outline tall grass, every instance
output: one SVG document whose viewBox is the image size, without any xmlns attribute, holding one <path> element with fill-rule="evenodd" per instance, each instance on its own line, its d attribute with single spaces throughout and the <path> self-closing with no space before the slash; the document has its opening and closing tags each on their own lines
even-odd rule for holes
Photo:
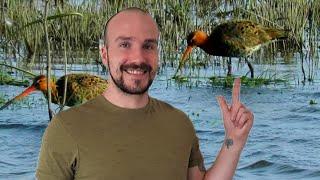
<svg viewBox="0 0 320 180">
<path fill-rule="evenodd" d="M 320 16 L 320 1 L 316 0 L 248 0 L 244 1 L 240 0 L 174 0 L 170 1 L 162 0 L 105 0 L 73 1 L 69 0 L 62 3 L 56 3 L 50 0 L 48 16 L 74 13 L 78 13 L 83 16 L 66 16 L 48 20 L 48 33 L 52 51 L 53 63 L 63 63 L 64 48 L 68 53 L 68 63 L 94 64 L 100 61 L 98 51 L 99 43 L 106 20 L 120 10 L 126 7 L 135 6 L 148 10 L 158 23 L 161 33 L 160 53 L 163 64 L 176 67 L 181 54 L 186 45 L 185 38 L 188 33 L 197 29 L 201 29 L 209 33 L 219 23 L 232 19 L 250 19 L 266 26 L 291 30 L 291 37 L 288 41 L 276 43 L 263 49 L 263 60 L 258 53 L 255 57 L 256 63 L 262 63 L 268 60 L 274 60 L 278 50 L 287 60 L 296 52 L 305 54 L 303 61 L 308 80 L 313 78 L 319 65 L 319 38 Z M 41 64 L 46 55 L 44 27 L 39 23 L 35 23 L 26 27 L 26 25 L 43 18 L 43 2 L 36 0 L 5 0 L 2 4 L 0 32 L 0 53 L 4 55 L 5 62 L 10 63 L 13 59 L 20 65 L 27 65 L 31 67 L 35 64 Z M 203 61 L 204 66 L 212 65 L 211 58 L 198 49 L 195 61 Z M 12 21 L 12 25 L 7 25 L 6 20 Z M 212 58 L 216 61 L 222 58 Z"/>
</svg>

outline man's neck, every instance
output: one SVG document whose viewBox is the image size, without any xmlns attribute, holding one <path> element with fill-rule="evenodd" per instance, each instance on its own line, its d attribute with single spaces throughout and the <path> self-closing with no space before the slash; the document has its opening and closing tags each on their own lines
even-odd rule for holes
<svg viewBox="0 0 320 180">
<path fill-rule="evenodd" d="M 104 91 L 103 96 L 110 102 L 115 105 L 119 107 L 131 109 L 136 109 L 144 107 L 148 104 L 149 98 L 148 94 L 146 91 L 145 93 L 140 95 L 136 95 L 128 94 L 124 92 L 117 87 L 113 84 L 109 84 L 108 88 Z"/>
</svg>

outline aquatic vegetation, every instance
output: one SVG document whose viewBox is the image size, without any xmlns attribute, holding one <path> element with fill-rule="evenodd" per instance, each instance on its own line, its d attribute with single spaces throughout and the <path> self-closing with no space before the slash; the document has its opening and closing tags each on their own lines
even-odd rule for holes
<svg viewBox="0 0 320 180">
<path fill-rule="evenodd" d="M 316 100 L 313 99 L 309 101 L 309 104 L 312 105 L 316 105 L 317 104 Z"/>
<path fill-rule="evenodd" d="M 171 79 L 174 79 L 178 84 L 182 84 L 183 83 L 188 82 L 188 77 L 182 76 L 177 75 L 179 76 L 175 76 Z"/>
<path fill-rule="evenodd" d="M 154 1 L 146 0 L 136 1 L 132 0 L 124 1 L 98 1 L 92 0 L 83 2 L 73 1 L 62 1 L 58 4 L 51 0 L 48 5 L 47 24 L 51 55 L 53 63 L 82 64 L 96 64 L 101 62 L 98 50 L 103 36 L 102 32 L 106 19 L 121 9 L 131 6 L 141 7 L 148 10 L 153 16 L 159 25 L 161 33 L 160 50 L 160 57 L 162 66 L 176 66 L 186 45 L 185 38 L 190 32 L 199 29 L 209 33 L 215 26 L 231 19 L 236 20 L 247 19 L 265 26 L 280 29 L 290 29 L 288 41 L 274 43 L 253 54 L 252 64 L 267 63 L 276 63 L 278 52 L 289 62 L 295 52 L 301 54 L 300 61 L 304 81 L 312 81 L 319 68 L 319 49 L 320 1 L 314 0 L 307 1 L 293 0 L 282 0 L 240 1 L 230 0 L 223 0 L 215 1 L 205 0 L 201 1 L 197 0 L 186 1 L 176 0 L 171 1 L 159 0 Z M 27 66 L 29 70 L 38 67 L 42 72 L 46 70 L 47 47 L 44 27 L 42 21 L 44 17 L 43 1 L 7 0 L 5 6 L 3 2 L 0 6 L 4 9 L 1 13 L 0 34 L 1 39 L 0 46 L 0 53 L 4 55 L 3 61 L 17 61 L 20 67 Z M 196 51 L 197 55 L 190 58 L 192 67 L 215 67 L 204 52 Z"/>
<path fill-rule="evenodd" d="M 249 78 L 245 76 L 242 76 L 241 79 L 241 85 L 244 86 L 254 87 L 266 85 L 283 83 L 283 84 L 287 82 L 287 80 L 283 79 L 275 79 L 259 77 L 253 78 Z M 220 76 L 211 76 L 213 77 L 209 77 L 209 83 L 213 86 L 219 86 L 228 87 L 233 87 L 233 85 L 234 79 L 237 77 L 231 76 L 222 77 Z"/>
<path fill-rule="evenodd" d="M 200 113 L 198 112 L 192 112 L 191 114 L 192 116 L 196 116 L 199 117 L 200 115 Z"/>
<path fill-rule="evenodd" d="M 27 79 L 21 80 L 16 79 L 11 76 L 5 72 L 0 71 L 0 85 L 10 85 L 19 86 L 23 86 L 25 87 L 29 85 L 29 81 Z"/>
<path fill-rule="evenodd" d="M 6 101 L 6 100 L 3 94 L 1 92 L 0 95 L 0 105 L 5 103 Z"/>
</svg>

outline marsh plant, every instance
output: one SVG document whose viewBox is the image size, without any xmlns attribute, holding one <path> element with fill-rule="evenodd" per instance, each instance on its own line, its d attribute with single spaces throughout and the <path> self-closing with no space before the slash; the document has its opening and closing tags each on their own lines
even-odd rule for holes
<svg viewBox="0 0 320 180">
<path fill-rule="evenodd" d="M 200 29 L 209 33 L 217 24 L 234 19 L 248 19 L 266 26 L 286 29 L 290 30 L 290 38 L 286 41 L 278 42 L 266 47 L 254 54 L 252 61 L 256 63 L 276 63 L 279 52 L 287 63 L 291 63 L 295 53 L 300 54 L 301 71 L 303 72 L 305 80 L 312 81 L 319 67 L 319 47 L 320 1 L 316 0 L 238 0 L 175 0 L 170 1 L 164 0 L 91 0 L 87 1 L 81 0 L 49 0 L 46 19 L 44 9 L 45 1 L 37 0 L 1 0 L 0 48 L 1 60 L 6 63 L 29 68 L 37 68 L 43 70 L 47 67 L 46 62 L 47 50 L 45 29 L 42 23 L 46 20 L 52 60 L 53 64 L 61 63 L 76 64 L 102 64 L 98 51 L 100 41 L 106 19 L 121 9 L 132 6 L 140 7 L 149 11 L 158 23 L 161 32 L 160 53 L 163 67 L 171 66 L 176 68 L 182 52 L 186 45 L 186 35 L 192 31 Z M 224 62 L 224 58 L 208 56 L 200 50 L 196 50 L 189 65 L 198 64 L 193 69 L 208 67 L 215 67 L 218 61 Z"/>
</svg>

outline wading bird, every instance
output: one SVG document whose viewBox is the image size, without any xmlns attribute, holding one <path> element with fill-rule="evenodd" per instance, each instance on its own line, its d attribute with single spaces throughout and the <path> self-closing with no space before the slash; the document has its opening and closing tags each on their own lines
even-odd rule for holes
<svg viewBox="0 0 320 180">
<path fill-rule="evenodd" d="M 62 105 L 65 88 L 65 79 L 67 79 L 66 96 L 65 106 L 72 106 L 84 103 L 84 102 L 93 98 L 102 93 L 106 89 L 107 85 L 107 80 L 101 78 L 97 76 L 86 74 L 70 74 L 60 77 L 56 82 L 52 81 L 49 85 L 51 89 L 52 102 L 59 105 Z M 25 89 L 22 93 L 5 103 L 0 109 L 1 110 L 5 108 L 15 101 L 27 96 L 32 92 L 37 90 L 42 91 L 47 98 L 47 78 L 43 75 L 39 75 L 34 78 L 32 85 Z"/>
<path fill-rule="evenodd" d="M 258 50 L 261 46 L 271 42 L 278 39 L 284 39 L 288 37 L 288 30 L 277 29 L 264 27 L 258 24 L 248 20 L 240 20 L 236 21 L 230 21 L 219 25 L 215 27 L 209 36 L 205 32 L 197 30 L 191 33 L 187 36 L 187 48 L 184 52 L 181 60 L 180 60 L 178 68 L 174 76 L 176 75 L 185 62 L 188 56 L 191 52 L 194 47 L 198 47 L 205 51 L 206 53 L 211 55 L 229 57 L 228 66 L 228 75 L 231 75 L 231 57 L 245 57 L 247 63 L 249 67 L 251 74 L 251 78 L 255 77 L 254 76 L 254 70 L 251 64 L 247 59 L 254 51 Z"/>
</svg>

